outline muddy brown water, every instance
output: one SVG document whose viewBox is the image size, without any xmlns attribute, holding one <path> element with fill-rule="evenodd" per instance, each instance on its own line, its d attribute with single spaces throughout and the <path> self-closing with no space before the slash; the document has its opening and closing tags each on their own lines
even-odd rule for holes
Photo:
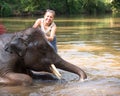
<svg viewBox="0 0 120 96">
<path fill-rule="evenodd" d="M 34 80 L 32 86 L 25 87 L 17 86 L 0 86 L 0 96 L 120 96 L 120 17 L 108 16 L 103 16 L 101 17 L 88 17 L 56 18 L 55 21 L 58 27 L 57 29 L 58 51 L 58 53 L 61 57 L 75 65 L 82 68 L 87 74 L 88 75 L 88 79 L 84 81 L 85 82 L 80 81 L 78 76 L 72 73 L 61 70 L 59 70 L 62 75 L 62 79 L 60 80 Z M 6 27 L 9 33 L 10 32 L 18 31 L 32 25 L 36 18 L 30 19 L 32 18 L 0 18 L 0 19 Z"/>
</svg>

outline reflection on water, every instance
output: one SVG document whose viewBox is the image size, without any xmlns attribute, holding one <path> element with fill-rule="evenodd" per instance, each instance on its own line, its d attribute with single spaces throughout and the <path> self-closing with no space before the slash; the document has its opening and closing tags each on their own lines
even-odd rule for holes
<svg viewBox="0 0 120 96">
<path fill-rule="evenodd" d="M 55 20 L 58 27 L 57 32 L 58 44 L 59 54 L 66 60 L 80 67 L 87 72 L 88 78 L 88 79 L 83 82 L 82 82 L 78 80 L 78 76 L 72 73 L 67 72 L 60 70 L 60 71 L 62 75 L 62 80 L 54 81 L 47 81 L 35 80 L 33 85 L 29 87 L 23 87 L 23 88 L 16 86 L 18 87 L 0 87 L 0 94 L 7 94 L 11 96 L 119 96 L 120 92 L 120 19 L 119 17 L 115 18 L 111 17 L 97 17 L 91 18 L 93 17 L 87 18 L 89 17 L 82 18 L 84 17 L 81 17 L 77 18 L 58 18 Z M 25 18 L 19 19 L 21 18 L 11 18 L 13 19 L 6 18 L 8 19 L 0 19 L 4 24 L 8 30 L 9 32 L 18 31 L 28 27 L 32 25 L 35 20 L 33 17 L 33 19 Z"/>
</svg>

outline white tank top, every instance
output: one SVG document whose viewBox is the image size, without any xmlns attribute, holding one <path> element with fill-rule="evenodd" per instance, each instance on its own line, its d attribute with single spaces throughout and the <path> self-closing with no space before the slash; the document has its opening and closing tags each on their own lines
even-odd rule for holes
<svg viewBox="0 0 120 96">
<path fill-rule="evenodd" d="M 44 25 L 44 19 L 42 19 L 41 22 L 41 29 L 45 34 L 49 34 L 49 36 L 52 28 L 55 24 L 53 21 L 50 26 L 49 26 L 47 30 L 45 30 Z"/>
</svg>

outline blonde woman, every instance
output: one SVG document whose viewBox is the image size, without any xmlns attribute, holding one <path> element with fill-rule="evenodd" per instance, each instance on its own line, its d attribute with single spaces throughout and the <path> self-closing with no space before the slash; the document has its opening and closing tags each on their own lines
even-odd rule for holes
<svg viewBox="0 0 120 96">
<path fill-rule="evenodd" d="M 56 43 L 57 43 L 56 38 L 56 27 L 57 29 L 56 25 L 53 20 L 54 20 L 55 15 L 55 11 L 53 10 L 48 9 L 48 11 L 47 9 L 44 15 L 44 18 L 38 18 L 35 22 L 33 26 L 33 28 L 35 28 L 40 27 L 41 29 L 46 35 L 47 40 L 52 44 L 55 51 L 57 52 L 57 48 Z"/>
</svg>

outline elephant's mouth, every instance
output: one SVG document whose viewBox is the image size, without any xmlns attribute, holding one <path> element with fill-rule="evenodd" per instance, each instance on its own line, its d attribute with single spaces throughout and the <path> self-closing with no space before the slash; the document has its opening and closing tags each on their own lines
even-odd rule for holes
<svg viewBox="0 0 120 96">
<path fill-rule="evenodd" d="M 51 63 L 50 68 L 50 69 L 55 76 L 59 79 L 61 79 L 61 75 L 53 63 L 52 65 Z"/>
</svg>

